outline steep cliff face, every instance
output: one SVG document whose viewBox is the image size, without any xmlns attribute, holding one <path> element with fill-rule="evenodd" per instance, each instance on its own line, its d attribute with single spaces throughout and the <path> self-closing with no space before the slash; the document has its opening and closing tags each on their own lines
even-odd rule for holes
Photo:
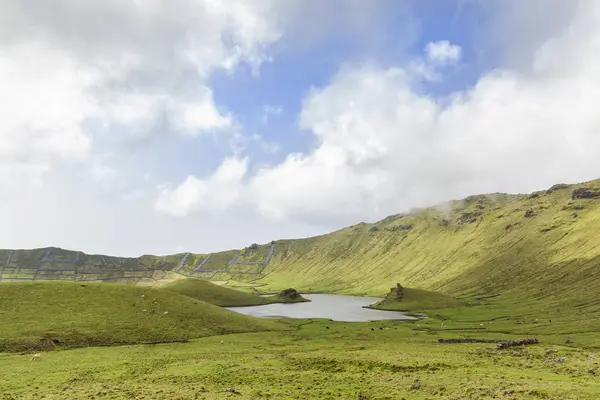
<svg viewBox="0 0 600 400">
<path fill-rule="evenodd" d="M 267 288 L 280 288 L 292 285 L 300 291 L 307 290 L 385 296 L 391 282 L 401 282 L 406 286 L 458 296 L 486 296 L 505 293 L 517 296 L 550 297 L 558 299 L 585 298 L 585 293 L 600 291 L 600 224 L 600 198 L 588 194 L 600 191 L 600 180 L 577 185 L 556 185 L 547 190 L 523 195 L 496 194 L 472 196 L 463 200 L 406 214 L 394 215 L 376 223 L 362 223 L 322 236 L 298 240 L 278 241 L 274 257 L 261 278 L 252 280 L 257 284 L 265 284 Z"/>
</svg>

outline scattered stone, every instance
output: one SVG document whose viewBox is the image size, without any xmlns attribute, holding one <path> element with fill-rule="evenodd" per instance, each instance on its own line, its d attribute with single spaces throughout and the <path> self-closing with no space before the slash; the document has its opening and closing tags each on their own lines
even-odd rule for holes
<svg viewBox="0 0 600 400">
<path fill-rule="evenodd" d="M 550 348 L 546 350 L 545 354 L 546 358 L 548 357 L 552 354 L 557 352 L 557 350 L 552 348 Z"/>
<path fill-rule="evenodd" d="M 569 336 L 568 335 L 565 341 L 566 344 L 570 344 L 574 342 L 573 341 L 571 337 Z"/>
<path fill-rule="evenodd" d="M 594 360 L 598 357 L 597 356 L 593 354 L 591 355 L 586 359 L 589 361 Z"/>
<path fill-rule="evenodd" d="M 535 214 L 533 210 L 532 209 L 528 209 L 525 213 L 525 217 L 528 218 L 533 217 Z"/>
<path fill-rule="evenodd" d="M 422 385 L 420 379 L 417 378 L 413 384 L 411 386 L 410 390 L 418 390 L 420 389 Z"/>
<path fill-rule="evenodd" d="M 568 360 L 564 357 L 560 357 L 552 360 L 548 360 L 551 362 L 558 363 L 566 363 L 567 361 Z"/>
<path fill-rule="evenodd" d="M 577 188 L 579 189 L 575 189 L 572 193 L 572 198 L 573 200 L 580 199 L 589 199 L 597 197 L 600 197 L 600 192 L 596 191 L 593 191 L 587 188 Z"/>
</svg>

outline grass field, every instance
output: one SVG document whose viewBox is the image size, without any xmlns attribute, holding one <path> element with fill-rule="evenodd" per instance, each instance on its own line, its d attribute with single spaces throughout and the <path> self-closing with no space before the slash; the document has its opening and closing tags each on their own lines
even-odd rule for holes
<svg viewBox="0 0 600 400">
<path fill-rule="evenodd" d="M 543 344 L 498 351 L 493 344 L 437 344 L 437 338 L 461 336 L 462 334 L 421 323 L 335 323 L 328 321 L 297 321 L 298 330 L 281 333 L 266 332 L 202 338 L 189 343 L 148 346 L 127 346 L 115 348 L 94 348 L 44 353 L 40 361 L 30 361 L 27 354 L 0 354 L 3 378 L 0 382 L 0 399 L 140 399 L 261 399 L 489 399 L 494 398 L 517 399 L 596 399 L 600 397 L 600 380 L 594 374 L 600 373 L 597 359 L 591 357 L 597 349 L 553 343 L 552 338 L 540 337 Z M 518 338 L 522 336 L 484 330 L 476 334 L 481 338 Z M 421 388 L 410 390 L 419 381 Z"/>
<path fill-rule="evenodd" d="M 118 344 L 187 339 L 220 334 L 257 331 L 283 328 L 278 322 L 250 318 L 205 302 L 167 290 L 126 285 L 91 283 L 79 284 L 70 282 L 0 283 L 0 351 L 20 351 L 42 349 L 47 350 L 59 347 Z"/>
</svg>

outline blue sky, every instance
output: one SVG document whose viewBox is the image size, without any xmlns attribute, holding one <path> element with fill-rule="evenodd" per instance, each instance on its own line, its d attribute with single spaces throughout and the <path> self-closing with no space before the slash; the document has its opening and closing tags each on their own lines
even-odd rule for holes
<svg viewBox="0 0 600 400">
<path fill-rule="evenodd" d="M 7 3 L 0 18 L 0 102 L 5 117 L 0 124 L 0 218 L 8 228 L 0 233 L 0 247 L 54 246 L 121 255 L 188 251 L 207 252 L 277 239 L 320 234 L 362 221 L 375 221 L 391 214 L 484 192 L 523 192 L 541 189 L 560 181 L 576 181 L 597 178 L 600 166 L 596 152 L 600 122 L 593 106 L 599 99 L 597 40 L 600 35 L 600 8 L 594 1 L 533 0 L 529 2 L 465 0 L 440 1 L 348 0 L 261 0 L 142 2 L 63 0 L 51 4 L 36 0 L 37 8 L 15 1 Z"/>
</svg>

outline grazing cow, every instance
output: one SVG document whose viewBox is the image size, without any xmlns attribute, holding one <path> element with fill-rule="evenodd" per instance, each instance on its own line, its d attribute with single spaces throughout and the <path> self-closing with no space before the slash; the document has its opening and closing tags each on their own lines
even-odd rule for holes
<svg viewBox="0 0 600 400">
<path fill-rule="evenodd" d="M 33 354 L 30 360 L 31 361 L 37 360 L 37 361 L 41 360 L 41 353 L 35 353 L 37 354 Z"/>
</svg>

